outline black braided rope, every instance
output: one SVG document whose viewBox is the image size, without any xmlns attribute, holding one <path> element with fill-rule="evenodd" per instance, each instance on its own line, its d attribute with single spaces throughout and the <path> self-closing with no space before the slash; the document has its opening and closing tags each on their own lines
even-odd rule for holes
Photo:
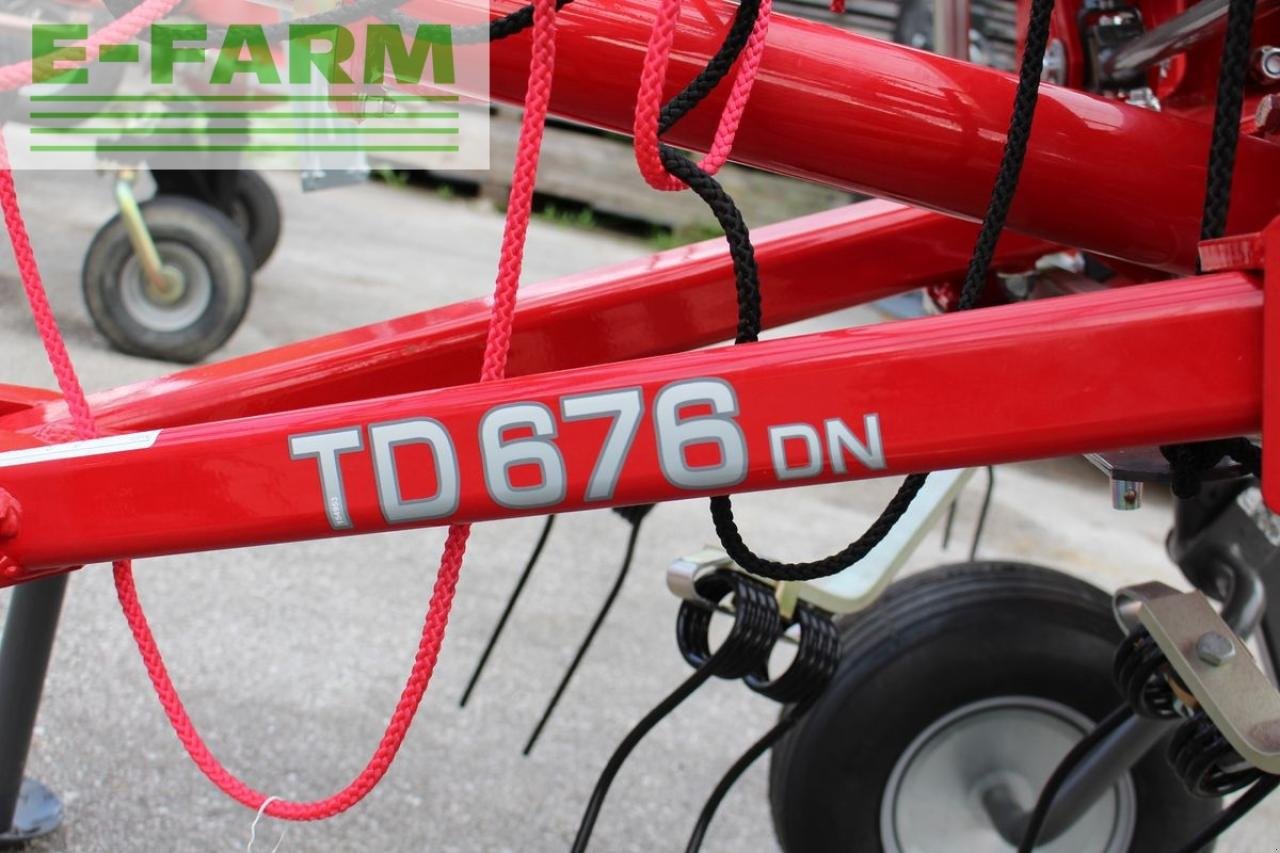
<svg viewBox="0 0 1280 853">
<path fill-rule="evenodd" d="M 1025 43 L 1007 136 L 991 196 L 970 261 L 958 310 L 968 310 L 976 305 L 985 286 L 995 248 L 1006 223 L 1016 192 L 1029 143 L 1050 29 L 1054 0 L 1032 0 Z"/>
<path fill-rule="evenodd" d="M 1256 4 L 1255 0 L 1231 0 L 1228 9 L 1226 32 L 1220 64 L 1207 169 L 1200 240 L 1212 240 L 1224 236 L 1228 217 L 1245 84 L 1250 54 L 1250 38 Z M 1170 464 L 1173 476 L 1172 491 L 1179 498 L 1193 498 L 1199 493 L 1204 473 L 1214 468 L 1223 457 L 1230 456 L 1254 476 L 1261 475 L 1261 452 L 1243 437 L 1160 447 Z"/>
<path fill-rule="evenodd" d="M 739 4 L 729 30 L 716 53 L 694 79 L 678 94 L 662 107 L 659 117 L 659 134 L 666 133 L 712 91 L 729 71 L 748 41 L 758 17 L 760 0 L 743 0 Z"/>
<path fill-rule="evenodd" d="M 1232 0 L 1229 4 L 1225 38 L 1220 66 L 1206 179 L 1206 186 L 1201 227 L 1201 240 L 1217 239 L 1225 234 L 1239 133 L 1239 126 L 1250 53 L 1250 38 L 1255 10 L 1255 0 Z"/>
<path fill-rule="evenodd" d="M 417 26 L 423 22 L 399 11 L 409 0 L 360 0 L 354 3 L 293 20 L 263 27 L 263 33 L 269 44 L 289 39 L 292 26 L 324 24 L 341 24 L 376 15 L 383 16 L 387 22 L 405 26 Z M 463 44 L 480 40 L 486 35 L 490 41 L 500 40 L 529 28 L 533 23 L 533 5 L 527 5 L 514 12 L 490 22 L 485 26 L 454 28 L 454 43 Z M 132 11 L 142 0 L 103 0 L 105 6 L 116 19 Z M 207 39 L 215 41 L 225 36 L 225 28 L 211 27 L 207 31 Z M 556 0 L 557 11 L 573 0 Z"/>
<path fill-rule="evenodd" d="M 965 310 L 976 306 L 985 285 L 994 250 L 1011 208 L 1029 142 L 1054 0 L 1033 0 L 1022 62 L 1007 137 L 993 189 L 969 265 L 958 309 Z M 713 524 L 726 553 L 740 566 L 751 573 L 778 580 L 801 581 L 834 574 L 864 558 L 888 533 L 909 507 L 926 481 L 927 473 L 909 474 L 885 508 L 861 536 L 837 552 L 816 560 L 790 563 L 762 558 L 746 544 L 734 518 L 729 496 L 715 496 L 710 501 Z M 708 206 L 726 234 L 735 276 L 738 304 L 737 344 L 757 341 L 762 323 L 762 299 L 758 271 L 748 229 L 734 201 L 712 176 L 665 144 L 659 150 L 666 171 L 685 182 Z"/>
</svg>

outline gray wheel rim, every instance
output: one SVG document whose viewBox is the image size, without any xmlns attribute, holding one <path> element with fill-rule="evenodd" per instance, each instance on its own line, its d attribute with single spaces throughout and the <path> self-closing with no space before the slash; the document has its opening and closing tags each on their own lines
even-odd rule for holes
<svg viewBox="0 0 1280 853">
<path fill-rule="evenodd" d="M 1003 853 L 1016 849 L 1000 836 L 981 805 L 981 794 L 995 784 L 1008 785 L 1024 808 L 1031 809 L 1044 782 L 1071 746 L 1093 726 L 1090 720 L 1070 707 L 1038 697 L 1004 696 L 973 703 L 948 713 L 920 733 L 900 756 L 888 781 L 881 805 L 881 835 L 886 853 Z M 1035 848 L 1046 853 L 1123 853 L 1130 848 L 1136 817 L 1136 795 L 1130 774 L 1125 774 L 1079 821 L 1052 842 Z"/>
<path fill-rule="evenodd" d="M 183 283 L 183 292 L 175 301 L 167 302 L 153 298 L 144 273 L 136 256 L 131 255 L 121 270 L 120 292 L 122 304 L 130 319 L 149 330 L 158 333 L 173 333 L 188 328 L 198 322 L 212 303 L 213 289 L 212 277 L 204 260 L 190 247 L 174 242 L 157 241 L 157 250 L 166 269 L 178 273 Z"/>
</svg>

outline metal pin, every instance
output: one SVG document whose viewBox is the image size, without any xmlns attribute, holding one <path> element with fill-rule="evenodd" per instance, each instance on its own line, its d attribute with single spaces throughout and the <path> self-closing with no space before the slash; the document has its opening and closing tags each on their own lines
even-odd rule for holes
<svg viewBox="0 0 1280 853">
<path fill-rule="evenodd" d="M 1112 479 L 1112 496 L 1113 508 L 1124 511 L 1140 509 L 1142 501 L 1143 483 L 1139 481 Z"/>
</svg>

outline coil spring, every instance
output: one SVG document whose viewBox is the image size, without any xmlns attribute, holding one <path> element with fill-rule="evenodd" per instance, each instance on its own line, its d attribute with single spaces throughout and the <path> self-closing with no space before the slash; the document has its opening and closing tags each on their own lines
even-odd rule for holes
<svg viewBox="0 0 1280 853">
<path fill-rule="evenodd" d="M 1248 786 L 1263 775 L 1261 771 L 1245 762 L 1203 711 L 1199 709 L 1189 720 L 1181 725 L 1170 742 L 1167 754 L 1169 762 L 1190 793 L 1201 797 L 1221 797 Z"/>
<path fill-rule="evenodd" d="M 724 643 L 737 651 L 717 669 L 715 675 L 728 679 L 742 678 L 750 689 L 782 704 L 802 704 L 812 700 L 823 691 L 835 672 L 839 657 L 839 634 L 829 614 L 804 602 L 798 602 L 790 624 L 782 620 L 773 589 L 739 572 L 720 570 L 700 578 L 694 586 L 703 602 L 682 602 L 677 618 L 677 640 L 682 657 L 693 667 L 701 667 L 711 656 L 709 630 L 715 606 L 729 596 L 733 596 L 734 624 Z M 784 672 L 771 680 L 768 670 L 769 655 L 788 624 L 798 625 L 799 635 L 795 656 Z"/>
<path fill-rule="evenodd" d="M 1178 716 L 1175 696 L 1165 674 L 1169 672 L 1166 657 L 1145 627 L 1140 626 L 1130 633 L 1121 643 L 1117 650 L 1113 665 L 1113 677 L 1116 685 L 1122 695 L 1139 716 L 1156 719 L 1172 719 Z"/>
<path fill-rule="evenodd" d="M 811 701 L 821 693 L 834 675 L 839 657 L 839 634 L 829 615 L 804 602 L 798 602 L 792 622 L 799 626 L 800 632 L 796 654 L 788 668 L 776 678 L 769 680 L 767 665 L 744 677 L 749 689 L 783 704 L 799 704 Z"/>
<path fill-rule="evenodd" d="M 715 675 L 727 679 L 742 678 L 767 667 L 768 657 L 784 626 L 776 598 L 767 586 L 741 573 L 722 570 L 700 577 L 694 586 L 702 602 L 683 601 L 678 611 L 676 625 L 677 642 L 682 656 L 694 669 L 703 666 L 711 657 L 709 630 L 715 606 L 731 594 L 734 619 L 730 632 L 721 645 Z"/>
</svg>

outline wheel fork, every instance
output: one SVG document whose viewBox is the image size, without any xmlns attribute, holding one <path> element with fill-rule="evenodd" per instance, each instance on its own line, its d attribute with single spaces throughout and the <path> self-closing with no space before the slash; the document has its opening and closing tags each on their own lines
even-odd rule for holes
<svg viewBox="0 0 1280 853">
<path fill-rule="evenodd" d="M 133 189 L 137 173 L 131 168 L 119 171 L 115 185 L 115 197 L 132 246 L 147 280 L 149 296 L 159 304 L 171 304 L 181 298 L 184 289 L 183 284 L 177 272 L 164 266 Z"/>
</svg>

